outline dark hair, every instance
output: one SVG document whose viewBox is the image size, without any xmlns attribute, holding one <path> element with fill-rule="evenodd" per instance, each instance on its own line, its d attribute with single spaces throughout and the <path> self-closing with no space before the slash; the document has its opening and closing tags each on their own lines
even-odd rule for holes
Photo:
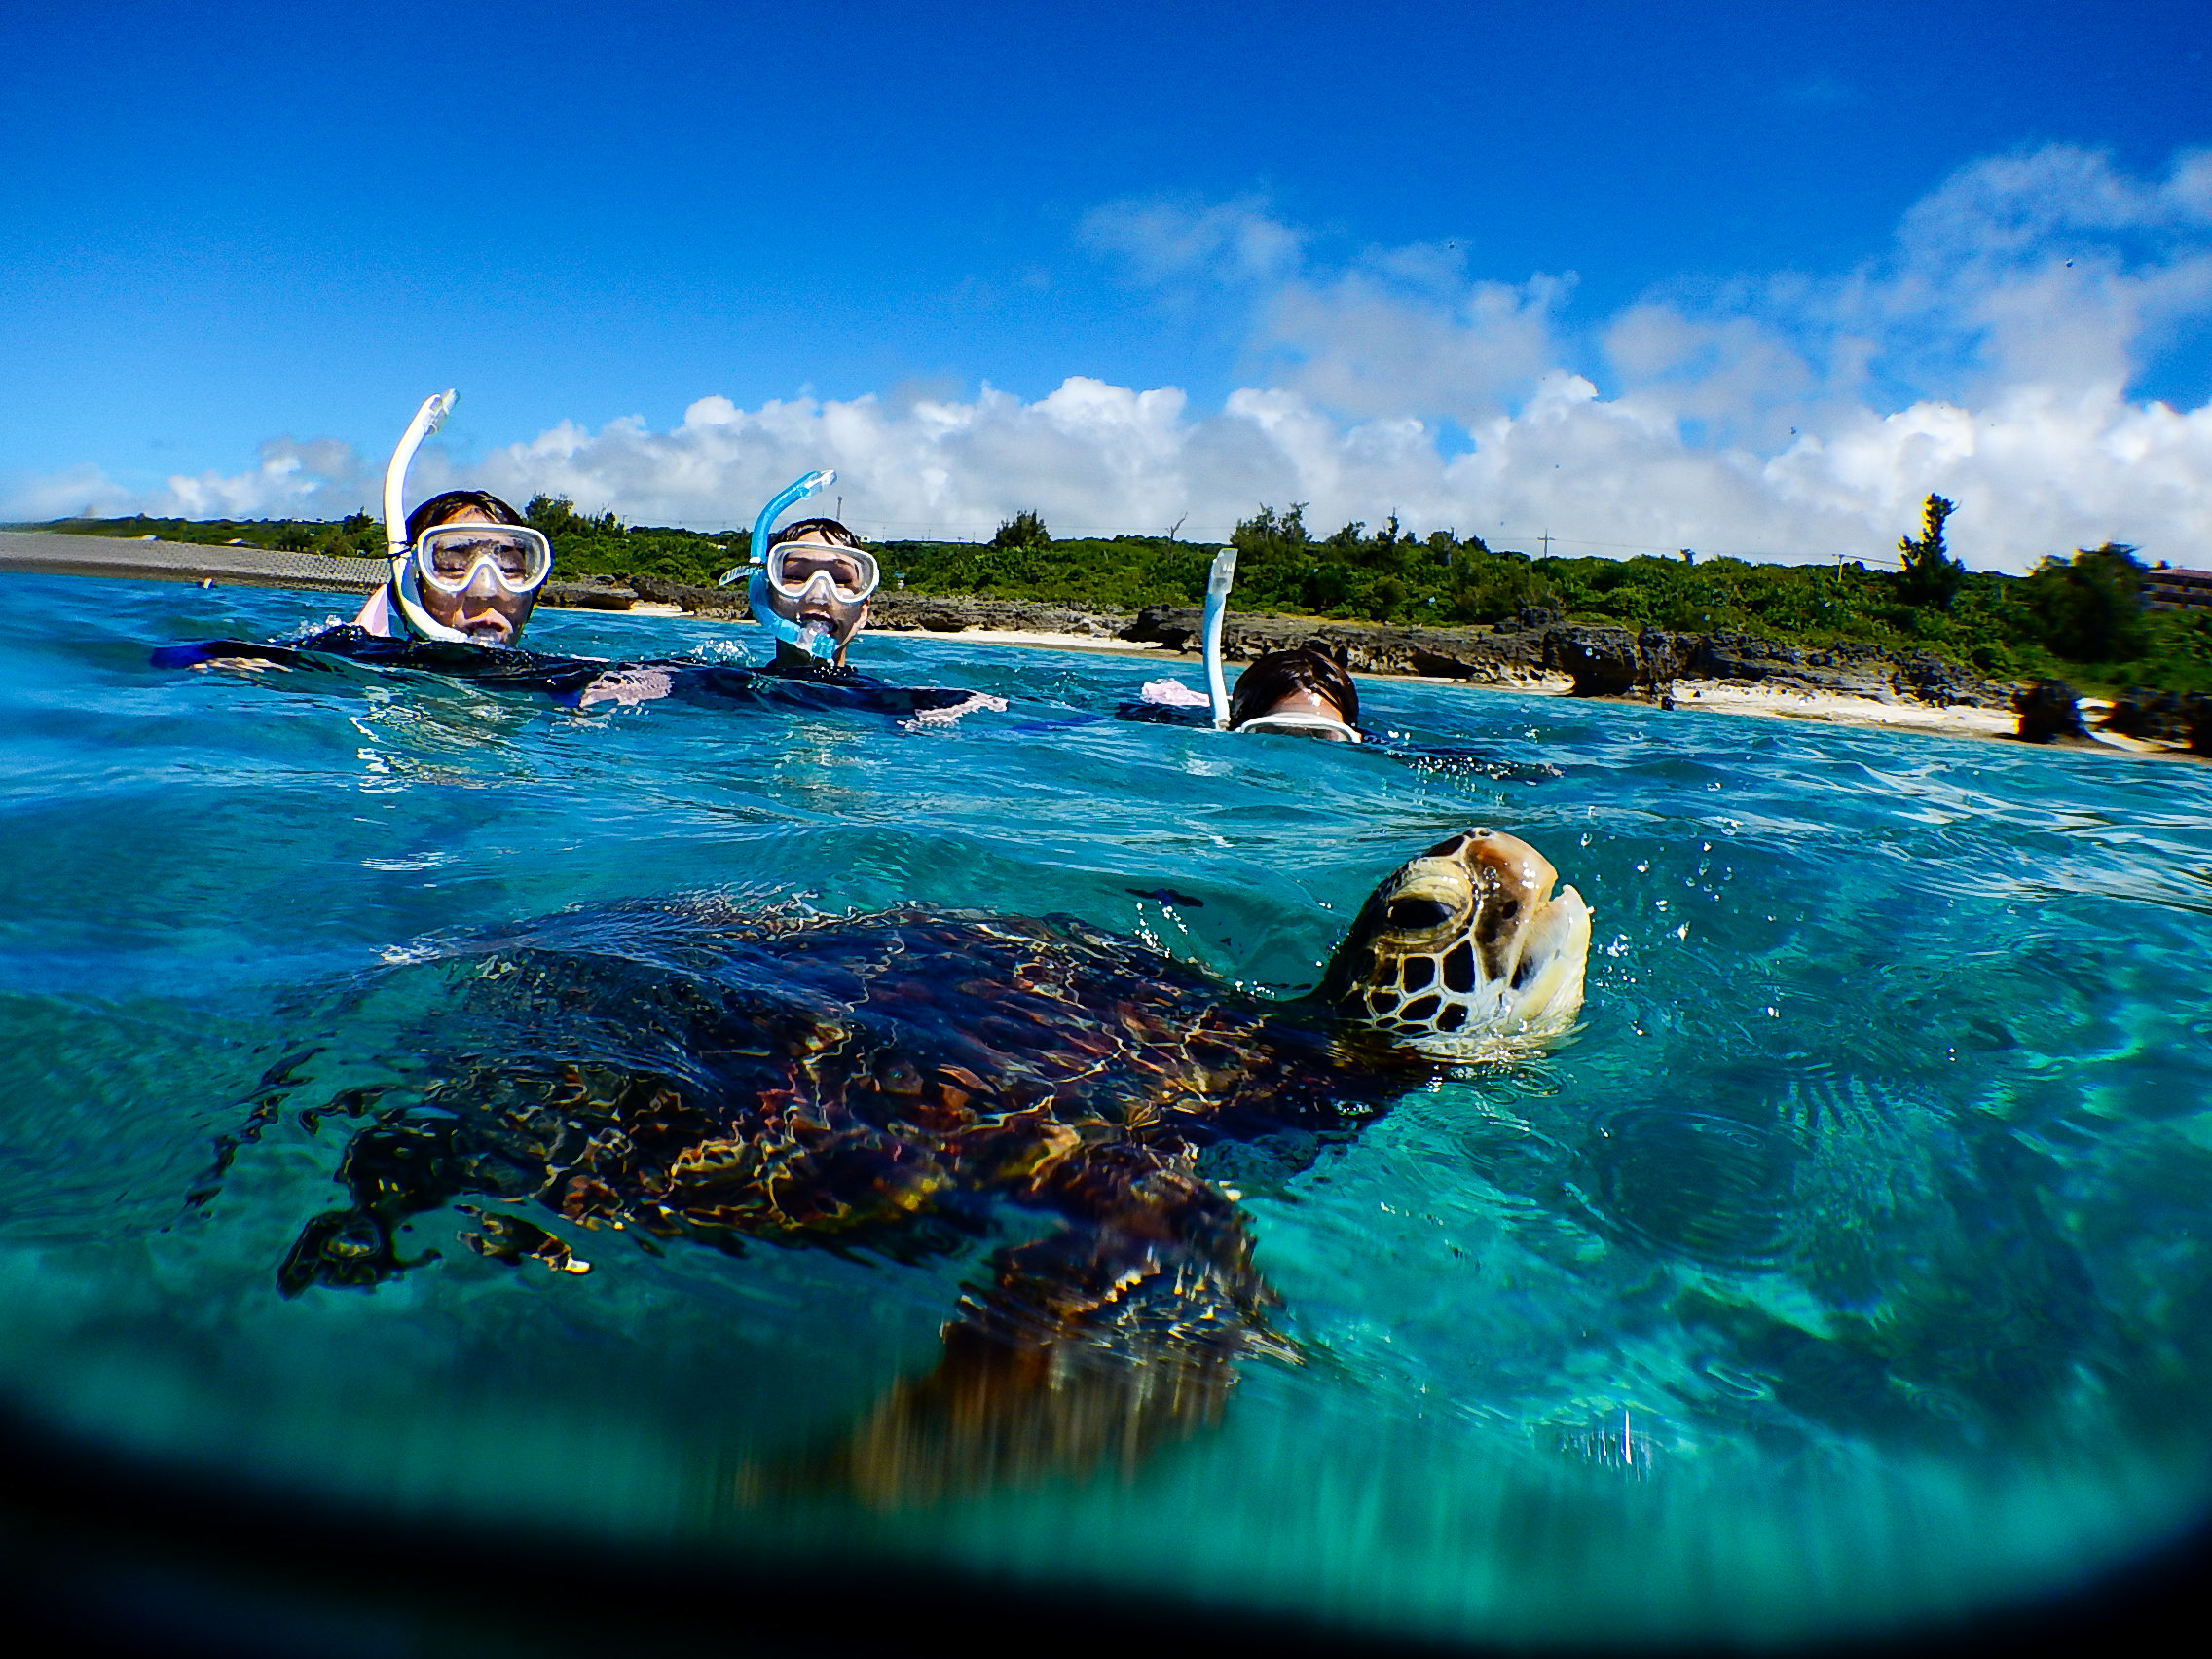
<svg viewBox="0 0 2212 1659">
<path fill-rule="evenodd" d="M 1336 706 L 1345 724 L 1358 725 L 1358 694 L 1340 648 L 1334 649 L 1316 641 L 1300 647 L 1267 652 L 1254 660 L 1239 677 L 1232 693 L 1230 719 L 1233 729 L 1271 710 L 1284 698 L 1298 691 L 1312 691 Z"/>
<path fill-rule="evenodd" d="M 516 509 L 497 497 L 482 491 L 457 490 L 443 493 L 421 503 L 408 515 L 405 527 L 407 538 L 412 543 L 426 530 L 446 522 L 458 512 L 471 508 L 481 511 L 497 524 L 523 526 L 527 521 Z"/>
<path fill-rule="evenodd" d="M 832 545 L 860 548 L 864 545 L 859 537 L 839 521 L 824 517 L 795 521 L 770 533 L 767 545 L 771 548 L 810 533 L 817 533 Z"/>
</svg>

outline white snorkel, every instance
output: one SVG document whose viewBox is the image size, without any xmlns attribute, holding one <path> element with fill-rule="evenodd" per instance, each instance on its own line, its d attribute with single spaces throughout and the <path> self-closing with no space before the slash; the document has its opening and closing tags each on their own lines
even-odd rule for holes
<svg viewBox="0 0 2212 1659">
<path fill-rule="evenodd" d="M 1217 554 L 1210 567 L 1201 628 L 1201 651 L 1215 729 L 1228 729 L 1231 724 L 1231 706 L 1224 676 L 1221 642 L 1227 600 L 1234 584 L 1236 557 L 1235 549 L 1228 546 Z M 1249 732 L 1276 732 L 1319 736 L 1355 743 L 1363 742 L 1361 734 L 1346 722 L 1312 712 L 1284 710 L 1248 719 L 1237 730 Z"/>
<path fill-rule="evenodd" d="M 1201 651 L 1215 729 L 1227 729 L 1230 724 L 1230 701 L 1224 679 L 1221 646 L 1221 636 L 1228 596 L 1233 586 L 1237 554 L 1234 547 L 1226 547 L 1215 556 L 1209 571 L 1201 632 Z"/>
<path fill-rule="evenodd" d="M 403 492 L 408 468 L 421 443 L 437 430 L 458 401 L 456 390 L 450 389 L 425 399 L 401 437 L 388 461 L 384 484 L 384 516 L 390 558 L 389 590 L 393 606 L 410 631 L 420 638 L 456 643 L 471 643 L 470 635 L 436 622 L 424 608 L 411 546 L 406 535 Z"/>
<path fill-rule="evenodd" d="M 767 569 L 768 538 L 777 518 L 793 505 L 836 480 L 834 469 L 816 471 L 793 482 L 762 508 L 753 527 L 750 545 L 750 604 L 756 621 L 773 637 L 827 662 L 834 657 L 838 644 L 834 634 L 817 624 L 801 625 L 779 614 L 772 607 Z M 720 578 L 724 584 L 732 582 L 740 571 L 732 570 Z"/>
</svg>

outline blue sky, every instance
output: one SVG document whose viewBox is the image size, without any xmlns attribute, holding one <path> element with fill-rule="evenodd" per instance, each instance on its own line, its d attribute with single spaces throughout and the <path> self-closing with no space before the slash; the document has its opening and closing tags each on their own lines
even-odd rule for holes
<svg viewBox="0 0 2212 1659">
<path fill-rule="evenodd" d="M 1072 527 L 1218 531 L 1266 493 L 1314 500 L 1316 518 L 1384 513 L 1522 537 L 1545 527 L 1599 548 L 1675 542 L 1795 557 L 1881 544 L 1899 502 L 1945 486 L 1982 509 L 1982 563 L 2016 565 L 2074 537 L 2115 535 L 2212 563 L 2186 499 L 2212 462 L 2212 9 L 2200 5 L 1207 6 L 691 5 L 83 5 L 7 10 L 0 54 L 0 513 L 187 506 L 341 512 L 424 392 L 457 384 L 462 405 L 430 464 L 654 519 L 729 523 L 816 451 L 844 467 L 876 533 L 932 521 L 959 530 L 1026 503 Z M 2053 449 L 2100 445 L 2108 460 L 2029 512 L 1986 450 L 2003 440 L 2046 485 Z M 1963 461 L 1941 410 L 1991 437 Z"/>
</svg>

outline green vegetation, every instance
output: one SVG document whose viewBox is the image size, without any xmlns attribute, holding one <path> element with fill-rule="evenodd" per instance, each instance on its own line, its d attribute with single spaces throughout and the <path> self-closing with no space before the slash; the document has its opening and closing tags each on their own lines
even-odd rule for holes
<svg viewBox="0 0 2212 1659">
<path fill-rule="evenodd" d="M 1969 571 L 1943 546 L 1953 502 L 1929 496 L 1919 535 L 1899 539 L 1900 571 L 1869 570 L 1859 564 L 1787 566 L 1719 557 L 1536 558 L 1440 531 L 1422 538 L 1402 532 L 1394 518 L 1373 534 L 1357 523 L 1316 539 L 1304 525 L 1302 505 L 1263 508 L 1235 528 L 1237 609 L 1400 623 L 1456 625 L 1496 623 L 1536 608 L 1576 620 L 1688 632 L 1732 630 L 1817 648 L 1851 639 L 1897 650 L 1927 649 L 2000 681 L 2051 674 L 2091 691 L 2138 686 L 2212 691 L 2212 611 L 2150 611 L 2141 600 L 2145 569 L 2132 547 L 2115 544 L 2046 559 L 2024 578 Z M 1059 541 L 1034 511 L 1005 522 L 988 544 L 889 541 L 877 545 L 888 588 L 1126 609 L 1201 603 L 1213 547 L 1155 535 Z M 557 576 L 639 574 L 705 585 L 747 558 L 748 535 L 623 525 L 613 514 L 581 515 L 567 498 L 537 496 L 525 515 L 553 540 Z M 381 555 L 382 528 L 357 514 L 336 524 L 290 521 L 66 520 L 45 527 L 62 532 Z"/>
<path fill-rule="evenodd" d="M 1021 511 L 1013 520 L 1001 522 L 989 545 L 995 549 L 1041 549 L 1050 547 L 1051 538 L 1041 515 L 1033 511 Z"/>
<path fill-rule="evenodd" d="M 1149 604 L 1187 605 L 1201 603 L 1214 548 L 1154 536 L 1120 536 L 1109 539 L 1055 540 L 1032 515 L 1021 515 L 1034 523 L 1013 537 L 984 544 L 892 541 L 875 545 L 887 588 L 936 595 L 964 595 L 1073 605 L 1096 608 L 1135 609 Z"/>
<path fill-rule="evenodd" d="M 676 582 L 714 586 L 722 572 L 745 561 L 751 534 L 740 531 L 712 535 L 681 529 L 622 525 L 610 511 L 594 517 L 577 513 L 569 498 L 534 496 L 525 510 L 526 521 L 546 534 L 554 549 L 556 577 L 564 580 L 591 574 L 652 576 Z"/>
<path fill-rule="evenodd" d="M 1956 509 L 1954 502 L 1932 493 L 1924 503 L 1923 535 L 1919 537 L 1904 536 L 1899 538 L 1900 573 L 1897 591 L 1908 604 L 1925 608 L 1948 609 L 1968 574 L 1962 562 L 1947 557 L 1943 535 L 1943 524 Z"/>
</svg>

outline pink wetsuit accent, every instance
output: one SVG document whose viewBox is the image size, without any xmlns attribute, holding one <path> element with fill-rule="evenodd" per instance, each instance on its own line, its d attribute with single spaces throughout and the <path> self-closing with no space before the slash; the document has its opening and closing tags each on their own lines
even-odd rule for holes
<svg viewBox="0 0 2212 1659">
<path fill-rule="evenodd" d="M 394 627 L 388 586 L 380 586 L 370 598 L 354 620 L 353 625 L 375 636 L 386 638 L 396 637 L 397 631 Z"/>
</svg>

